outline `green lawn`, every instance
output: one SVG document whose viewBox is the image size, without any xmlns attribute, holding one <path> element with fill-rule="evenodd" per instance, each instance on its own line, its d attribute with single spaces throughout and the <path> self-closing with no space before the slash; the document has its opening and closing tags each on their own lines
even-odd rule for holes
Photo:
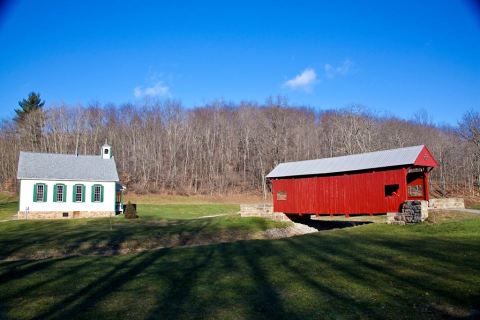
<svg viewBox="0 0 480 320">
<path fill-rule="evenodd" d="M 52 221 L 11 221 L 0 223 L 0 294 L 0 319 L 199 319 L 416 319 L 469 318 L 473 309 L 480 310 L 480 216 L 437 212 L 431 223 L 405 226 L 370 224 L 278 240 L 254 240 L 189 247 L 148 250 L 130 254 L 95 255 L 109 248 L 115 253 L 121 253 L 123 248 L 154 248 L 164 239 L 180 244 L 198 244 L 199 240 L 219 241 L 236 233 L 251 234 L 281 224 L 260 219 L 246 219 L 232 215 L 213 218 L 191 219 L 206 214 L 228 213 L 228 207 L 199 207 L 193 205 L 182 208 L 165 206 L 151 208 L 139 206 L 139 215 L 146 218 L 129 221 L 121 217 L 114 218 L 112 231 L 108 219 L 91 219 Z M 37 260 L 31 258 L 49 257 L 48 250 L 62 254 L 90 254 Z M 22 257 L 22 253 L 28 260 L 7 261 L 6 257 Z"/>
<path fill-rule="evenodd" d="M 236 213 L 240 211 L 239 205 L 231 204 L 166 204 L 162 205 L 150 204 L 138 204 L 138 214 L 143 218 L 150 218 L 157 219 L 161 218 L 166 219 L 191 219 L 206 216 L 218 215 Z"/>
<path fill-rule="evenodd" d="M 257 218 L 242 218 L 235 214 L 239 209 L 238 205 L 219 205 L 209 204 L 191 205 L 139 205 L 137 210 L 140 219 L 126 220 L 122 214 L 113 218 L 49 220 L 27 220 L 9 221 L 0 223 L 0 260 L 25 259 L 35 259 L 59 257 L 67 255 L 106 254 L 125 253 L 157 248 L 216 243 L 245 239 L 263 238 L 261 231 L 276 227 L 286 227 L 289 223 L 283 223 Z M 224 215 L 216 217 L 207 216 Z"/>
<path fill-rule="evenodd" d="M 18 208 L 18 201 L 14 197 L 0 193 L 0 220 L 4 220 L 11 219 L 13 215 L 17 214 Z"/>
<path fill-rule="evenodd" d="M 470 207 L 469 205 L 469 208 L 474 209 L 480 210 L 480 204 L 478 203 L 474 204 L 473 203 Z"/>
</svg>

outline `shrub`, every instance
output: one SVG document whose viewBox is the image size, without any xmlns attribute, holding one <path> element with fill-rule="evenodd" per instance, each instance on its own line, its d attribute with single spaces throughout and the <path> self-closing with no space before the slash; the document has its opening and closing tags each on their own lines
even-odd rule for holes
<svg viewBox="0 0 480 320">
<path fill-rule="evenodd" d="M 124 214 L 126 219 L 135 219 L 139 217 L 137 214 L 136 209 L 136 205 L 131 203 L 130 201 L 129 201 L 126 206 Z"/>
</svg>

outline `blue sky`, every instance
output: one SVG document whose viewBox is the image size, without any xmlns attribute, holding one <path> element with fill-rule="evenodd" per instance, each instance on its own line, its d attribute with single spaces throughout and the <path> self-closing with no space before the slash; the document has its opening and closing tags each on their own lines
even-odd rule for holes
<svg viewBox="0 0 480 320">
<path fill-rule="evenodd" d="M 39 91 L 49 106 L 64 102 L 70 104 L 141 102 L 146 97 L 180 99 L 188 108 L 217 99 L 229 101 L 252 100 L 263 102 L 268 96 L 285 95 L 291 103 L 307 105 L 317 109 L 341 108 L 355 103 L 363 105 L 380 114 L 393 114 L 408 119 L 421 110 L 426 110 L 437 123 L 456 124 L 466 110 L 480 109 L 480 14 L 471 1 L 237 1 L 46 1 L 11 1 L 0 15 L 0 118 L 11 117 L 18 101 L 32 91 Z"/>
</svg>

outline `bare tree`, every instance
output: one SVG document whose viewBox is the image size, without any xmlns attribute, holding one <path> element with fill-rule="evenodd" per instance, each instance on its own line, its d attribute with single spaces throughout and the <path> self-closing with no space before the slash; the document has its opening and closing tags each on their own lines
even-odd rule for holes
<svg viewBox="0 0 480 320">
<path fill-rule="evenodd" d="M 265 176 L 277 163 L 335 156 L 422 144 L 426 144 L 440 163 L 440 168 L 432 172 L 433 191 L 443 194 L 466 192 L 475 194 L 480 177 L 480 134 L 478 112 L 468 112 L 457 127 L 440 127 L 433 124 L 425 114 L 408 121 L 392 117 L 377 117 L 361 106 L 354 106 L 346 109 L 317 112 L 305 106 L 291 106 L 284 97 L 268 98 L 264 104 L 248 101 L 235 104 L 220 101 L 190 109 L 184 108 L 180 102 L 171 100 L 161 101 L 150 100 L 140 105 L 101 105 L 97 103 L 86 106 L 53 105 L 38 112 L 30 112 L 23 117 L 21 127 L 13 120 L 0 123 L 0 184 L 10 186 L 14 180 L 19 151 L 31 151 L 88 154 L 96 154 L 106 139 L 113 145 L 113 151 L 122 182 L 135 192 L 169 192 L 193 194 L 200 193 L 254 192 L 266 194 Z M 39 123 L 43 124 L 40 132 L 31 129 Z"/>
</svg>

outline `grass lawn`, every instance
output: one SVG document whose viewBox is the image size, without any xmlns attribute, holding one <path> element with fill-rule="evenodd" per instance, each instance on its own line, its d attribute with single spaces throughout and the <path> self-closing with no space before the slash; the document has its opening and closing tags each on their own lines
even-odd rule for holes
<svg viewBox="0 0 480 320">
<path fill-rule="evenodd" d="M 480 216 L 466 212 L 432 211 L 428 222 L 420 225 L 397 226 L 375 223 L 278 240 L 252 240 L 227 243 L 221 242 L 259 237 L 263 230 L 288 225 L 256 218 L 241 218 L 233 214 L 238 211 L 238 205 L 222 204 L 141 204 L 137 205 L 141 219 L 127 220 L 120 216 L 111 219 L 91 219 L 40 221 L 9 221 L 0 223 L 0 319 L 154 319 L 266 319 L 359 319 L 415 319 L 468 318 L 474 309 L 480 310 Z M 0 215 L 7 217 L 16 211 L 15 199 L 2 196 L 0 200 Z M 369 217 L 358 217 L 349 219 L 324 217 L 323 220 L 365 220 Z M 228 215 L 210 218 L 201 217 L 220 214 Z"/>
<path fill-rule="evenodd" d="M 480 210 L 480 204 L 478 203 L 474 204 L 473 204 L 469 206 L 469 208 L 474 209 Z"/>
<path fill-rule="evenodd" d="M 120 319 L 186 319 L 201 318 L 224 319 L 356 319 L 360 318 L 393 319 L 419 319 L 468 318 L 472 309 L 480 309 L 480 218 L 473 216 L 456 219 L 454 214 L 443 215 L 439 212 L 434 223 L 404 226 L 371 224 L 279 240 L 254 240 L 194 247 L 161 249 L 131 254 L 107 256 L 85 256 L 38 260 L 0 261 L 0 318 L 37 319 Z M 40 234 L 48 238 L 35 240 L 39 242 L 54 238 L 58 241 L 70 239 L 73 231 L 43 222 L 13 222 L 4 223 L 0 231 L 1 247 L 20 249 L 29 243 L 20 240 Z M 78 240 L 93 221 L 74 223 Z M 217 221 L 202 227 L 219 228 L 214 224 L 230 217 L 210 219 L 184 220 L 185 223 L 196 221 Z M 100 229 L 89 235 L 88 242 L 109 232 Z M 14 239 L 10 230 L 15 223 L 19 226 L 14 233 L 20 234 Z M 26 224 L 39 224 L 36 229 Z"/>
<path fill-rule="evenodd" d="M 167 204 L 163 205 L 149 204 L 139 204 L 137 208 L 139 215 L 143 218 L 150 218 L 157 219 L 161 218 L 166 219 L 192 219 L 207 216 L 211 216 L 236 213 L 240 210 L 239 206 L 234 204 Z"/>
<path fill-rule="evenodd" d="M 12 196 L 7 195 L 2 193 L 0 193 L 0 220 L 4 220 L 11 219 L 13 215 L 17 214 L 18 208 L 18 203 L 17 199 Z"/>
<path fill-rule="evenodd" d="M 37 259 L 76 255 L 97 254 L 113 254 L 135 252 L 148 249 L 224 242 L 254 238 L 258 239 L 263 238 L 262 231 L 272 228 L 289 226 L 289 223 L 283 223 L 257 218 L 242 218 L 234 214 L 239 210 L 238 205 L 219 204 L 183 205 L 140 205 L 136 209 L 141 218 L 133 220 L 126 220 L 122 214 L 113 218 L 84 219 L 9 221 L 0 223 L 0 260 Z M 222 215 L 217 217 L 207 218 L 200 217 Z"/>
</svg>

